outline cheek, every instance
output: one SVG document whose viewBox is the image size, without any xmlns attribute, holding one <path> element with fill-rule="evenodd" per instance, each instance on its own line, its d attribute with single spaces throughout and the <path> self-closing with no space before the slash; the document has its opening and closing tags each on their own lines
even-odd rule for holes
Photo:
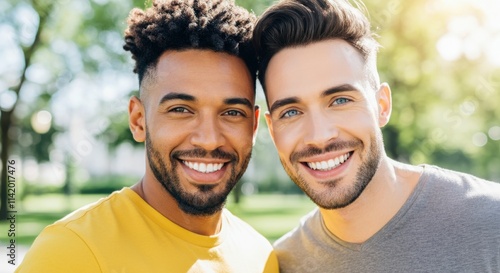
<svg viewBox="0 0 500 273">
<path fill-rule="evenodd" d="M 253 121 L 251 120 L 244 120 L 246 121 L 230 122 L 222 121 L 219 123 L 221 128 L 225 134 L 235 135 L 239 135 L 241 137 L 251 135 L 253 132 Z"/>
<path fill-rule="evenodd" d="M 354 111 L 343 117 L 338 125 L 338 128 L 344 137 L 348 137 L 360 139 L 368 139 L 372 135 L 375 130 L 379 130 L 378 123 L 375 117 L 373 112 L 366 110 L 360 111 Z"/>
<path fill-rule="evenodd" d="M 350 127 L 360 128 L 360 129 L 369 127 L 373 127 L 377 125 L 378 124 L 378 120 L 376 112 L 376 109 L 375 109 L 371 107 L 367 107 L 357 111 L 353 111 L 347 115 L 346 120 L 347 121 L 349 122 L 346 124 L 352 126 Z"/>
<path fill-rule="evenodd" d="M 221 133 L 231 142 L 232 142 L 234 147 L 241 149 L 245 149 L 252 148 L 253 140 L 253 122 L 246 122 L 243 124 L 227 124 L 221 126 Z"/>
<path fill-rule="evenodd" d="M 273 126 L 274 138 L 274 142 L 277 150 L 280 156 L 284 158 L 288 158 L 291 153 L 292 153 L 294 149 L 300 142 L 303 137 L 301 133 L 304 130 L 298 130 L 299 126 L 293 126 L 281 124 L 282 125 L 277 125 Z"/>
<path fill-rule="evenodd" d="M 187 123 L 182 123 L 170 121 L 165 121 L 157 120 L 157 122 L 151 124 L 148 128 L 152 142 L 156 144 L 154 145 L 159 148 L 168 149 L 172 147 L 180 145 L 183 142 L 189 139 L 189 134 L 193 129 L 191 124 Z"/>
</svg>

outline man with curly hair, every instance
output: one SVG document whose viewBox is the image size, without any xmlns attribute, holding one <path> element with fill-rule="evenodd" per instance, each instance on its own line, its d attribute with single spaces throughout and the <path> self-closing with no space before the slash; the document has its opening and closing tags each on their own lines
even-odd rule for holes
<svg viewBox="0 0 500 273">
<path fill-rule="evenodd" d="M 79 210 L 49 226 L 39 235 L 19 268 L 19 272 L 258 272 L 278 272 L 277 260 L 269 242 L 246 223 L 231 214 L 224 206 L 227 196 L 247 168 L 258 124 L 259 110 L 255 105 L 256 57 L 250 42 L 255 17 L 244 9 L 237 6 L 230 0 L 188 0 L 155 1 L 148 10 L 133 9 L 129 16 L 124 49 L 131 52 L 136 63 L 134 71 L 139 75 L 140 97 L 131 97 L 129 104 L 129 125 L 135 141 L 146 142 L 146 168 L 144 177 L 136 184 L 113 193 L 109 196 Z"/>
</svg>

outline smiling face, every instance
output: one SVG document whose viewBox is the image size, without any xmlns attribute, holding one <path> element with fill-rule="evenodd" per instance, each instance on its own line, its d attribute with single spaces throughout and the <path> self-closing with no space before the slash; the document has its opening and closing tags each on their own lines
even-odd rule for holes
<svg viewBox="0 0 500 273">
<path fill-rule="evenodd" d="M 326 209 L 334 209 L 346 207 L 358 198 L 374 176 L 384 153 L 380 127 L 387 123 L 390 115 L 391 100 L 389 87 L 383 83 L 378 90 L 374 90 L 373 78 L 377 75 L 374 66 L 366 65 L 359 52 L 346 42 L 342 40 L 335 39 L 284 49 L 271 58 L 266 74 L 266 95 L 270 112 L 266 114 L 266 120 L 284 168 L 295 183 L 319 206 Z"/>
<path fill-rule="evenodd" d="M 168 51 L 162 55 L 152 76 L 142 85 L 143 91 L 142 102 L 135 98 L 130 101 L 131 120 L 131 126 L 134 137 L 137 141 L 146 140 L 147 160 L 146 171 L 152 174 L 168 193 L 167 198 L 173 198 L 184 212 L 193 215 L 210 215 L 221 210 L 227 196 L 244 172 L 250 159 L 253 139 L 257 126 L 259 111 L 254 108 L 254 92 L 252 78 L 243 61 L 235 56 L 206 50 L 187 50 L 183 51 Z"/>
</svg>

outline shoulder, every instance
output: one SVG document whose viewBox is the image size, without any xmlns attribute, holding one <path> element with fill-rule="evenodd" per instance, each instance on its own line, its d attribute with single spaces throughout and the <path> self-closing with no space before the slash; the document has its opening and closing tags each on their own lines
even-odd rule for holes
<svg viewBox="0 0 500 273">
<path fill-rule="evenodd" d="M 279 272 L 277 257 L 270 242 L 262 235 L 246 222 L 232 214 L 229 210 L 224 209 L 222 213 L 223 221 L 224 245 L 234 253 L 241 251 L 241 255 L 236 256 L 246 255 L 245 261 L 240 261 L 240 264 L 245 264 L 246 267 L 258 268 L 259 265 L 262 265 L 262 270 L 258 272 Z"/>
<path fill-rule="evenodd" d="M 279 263 L 280 271 L 285 272 L 299 272 L 312 269 L 308 266 L 313 266 L 318 256 L 318 251 L 321 251 L 324 242 L 329 240 L 325 237 L 329 236 L 324 233 L 322 221 L 319 210 L 317 208 L 312 211 L 301 218 L 299 225 L 281 237 L 273 244 Z"/>
<path fill-rule="evenodd" d="M 55 224 L 65 226 L 71 229 L 71 228 L 81 226 L 84 222 L 87 229 L 88 228 L 88 224 L 101 225 L 102 221 L 109 220 L 112 216 L 125 210 L 127 205 L 132 203 L 132 200 L 128 197 L 130 189 L 125 188 L 119 191 L 116 191 L 106 197 L 102 198 L 95 202 L 91 203 L 76 210 L 54 223 Z M 100 218 L 97 223 L 96 218 Z"/>
<path fill-rule="evenodd" d="M 78 270 L 90 272 L 101 272 L 99 265 L 92 251 L 83 239 L 77 234 L 64 226 L 60 224 L 54 224 L 45 228 L 36 239 L 28 252 L 18 270 L 18 272 L 82 272 Z"/>
<path fill-rule="evenodd" d="M 101 272 L 94 251 L 93 240 L 107 236 L 109 227 L 114 225 L 107 224 L 119 217 L 120 211 L 127 211 L 128 204 L 133 202 L 127 197 L 129 189 L 123 189 L 95 202 L 85 206 L 69 214 L 63 218 L 48 226 L 38 235 L 23 261 L 19 272 L 80 272 L 73 269 L 77 268 L 81 268 L 87 272 Z M 31 271 L 30 268 L 46 269 L 48 270 Z M 66 268 L 69 264 L 72 268 Z"/>
<path fill-rule="evenodd" d="M 316 208 L 301 218 L 299 225 L 284 235 L 276 241 L 273 245 L 277 252 L 278 256 L 285 256 L 296 252 L 297 248 L 302 248 L 307 247 L 311 241 L 317 240 L 319 235 L 322 228 L 322 222 L 320 214 L 319 209 Z"/>
<path fill-rule="evenodd" d="M 492 226 L 496 226 L 497 231 L 500 227 L 500 184 L 495 182 L 485 180 L 469 174 L 433 166 L 425 166 L 425 172 L 421 182 L 425 183 L 424 192 L 422 201 L 431 211 L 445 213 L 449 217 L 453 216 L 462 221 L 476 222 L 485 224 L 489 222 Z M 435 208 L 441 208 L 439 211 Z"/>
<path fill-rule="evenodd" d="M 222 215 L 228 229 L 226 231 L 230 237 L 237 237 L 243 240 L 251 242 L 254 244 L 259 244 L 267 248 L 272 249 L 272 247 L 268 240 L 261 234 L 246 222 L 234 215 L 227 209 L 223 209 Z"/>
<path fill-rule="evenodd" d="M 460 172 L 429 165 L 424 165 L 426 178 L 424 179 L 432 183 L 433 187 L 441 188 L 444 190 L 450 191 L 460 196 L 466 197 L 468 199 L 480 198 L 491 201 L 500 205 L 500 183 L 486 180 L 467 173 Z"/>
</svg>

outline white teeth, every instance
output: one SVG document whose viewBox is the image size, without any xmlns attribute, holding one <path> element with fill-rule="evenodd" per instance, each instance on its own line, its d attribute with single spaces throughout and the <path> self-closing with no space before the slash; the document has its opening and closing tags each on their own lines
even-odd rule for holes
<svg viewBox="0 0 500 273">
<path fill-rule="evenodd" d="M 346 154 L 338 157 L 334 159 L 329 159 L 328 161 L 314 162 L 308 162 L 307 164 L 311 169 L 316 170 L 321 170 L 326 171 L 335 168 L 344 162 L 349 158 L 349 153 Z"/>
<path fill-rule="evenodd" d="M 339 164 L 335 164 L 335 160 L 331 159 L 329 160 L 328 161 L 328 165 L 330 166 L 334 166 Z"/>
<path fill-rule="evenodd" d="M 206 173 L 211 173 L 219 170 L 225 165 L 222 163 L 207 163 L 209 164 L 204 163 L 192 162 L 187 161 L 183 161 L 183 163 L 191 169 L 195 170 L 199 172 Z"/>
<path fill-rule="evenodd" d="M 322 169 L 326 169 L 330 166 L 327 165 L 329 165 L 326 161 L 322 161 L 321 163 L 321 167 Z"/>
</svg>

